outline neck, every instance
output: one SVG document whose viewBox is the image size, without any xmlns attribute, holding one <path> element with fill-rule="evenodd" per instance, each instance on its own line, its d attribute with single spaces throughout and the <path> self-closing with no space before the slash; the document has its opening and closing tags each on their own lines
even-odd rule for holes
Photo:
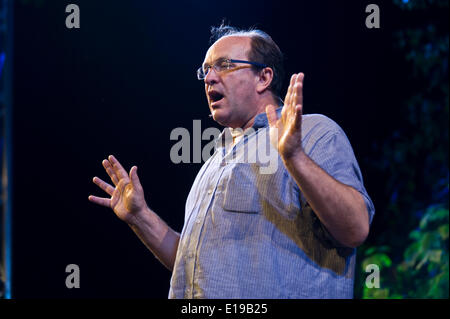
<svg viewBox="0 0 450 319">
<path fill-rule="evenodd" d="M 261 100 L 257 103 L 257 107 L 255 108 L 255 112 L 247 122 L 242 126 L 241 127 L 244 132 L 247 128 L 248 128 L 253 126 L 255 118 L 258 114 L 264 113 L 265 111 L 266 106 L 271 105 L 279 106 L 277 105 L 279 104 L 278 99 L 276 99 L 270 92 L 269 94 L 261 98 Z"/>
</svg>

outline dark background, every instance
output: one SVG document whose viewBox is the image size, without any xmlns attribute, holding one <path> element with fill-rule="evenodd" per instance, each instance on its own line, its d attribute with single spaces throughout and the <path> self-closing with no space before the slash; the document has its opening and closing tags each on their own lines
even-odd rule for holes
<svg viewBox="0 0 450 319">
<path fill-rule="evenodd" d="M 185 201 L 200 164 L 173 164 L 168 154 L 176 142 L 169 139 L 170 132 L 178 126 L 192 131 L 192 120 L 200 118 L 203 128 L 217 125 L 210 119 L 202 82 L 196 80 L 195 71 L 200 65 L 209 46 L 210 26 L 219 25 L 223 18 L 232 25 L 245 28 L 255 26 L 269 33 L 285 54 L 287 78 L 291 73 L 305 72 L 304 113 L 322 113 L 336 121 L 345 131 L 352 144 L 375 208 L 385 200 L 383 193 L 384 179 L 365 164 L 374 155 L 372 144 L 390 133 L 403 118 L 398 106 L 406 88 L 404 84 L 409 72 L 401 62 L 403 57 L 392 51 L 392 30 L 402 23 L 401 11 L 388 1 L 377 1 L 381 12 L 381 29 L 367 29 L 365 7 L 374 1 L 302 1 L 298 3 L 275 1 L 232 1 L 221 2 L 199 1 L 78 1 L 17 1 L 15 7 L 14 105 L 13 126 L 14 148 L 14 197 L 13 298 L 52 297 L 167 297 L 171 273 L 160 264 L 127 226 L 117 218 L 111 210 L 91 204 L 87 198 L 89 194 L 104 195 L 92 182 L 93 175 L 108 179 L 100 162 L 110 154 L 114 154 L 127 170 L 137 164 L 148 204 L 175 230 L 182 231 Z M 81 29 L 67 29 L 65 8 L 70 2 L 80 6 Z M 73 263 L 80 266 L 81 289 L 67 289 L 65 267 Z M 368 241 L 388 230 L 378 225 L 376 215 Z"/>
</svg>

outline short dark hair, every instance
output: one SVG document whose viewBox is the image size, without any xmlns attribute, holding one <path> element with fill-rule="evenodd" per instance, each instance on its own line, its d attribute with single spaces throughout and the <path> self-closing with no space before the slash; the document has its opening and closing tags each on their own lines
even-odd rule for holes
<svg viewBox="0 0 450 319">
<path fill-rule="evenodd" d="M 267 65 L 269 67 L 273 69 L 273 78 L 269 88 L 272 93 L 276 97 L 280 98 L 284 75 L 284 67 L 283 54 L 277 45 L 268 34 L 263 31 L 254 28 L 246 29 L 241 29 L 222 23 L 220 26 L 211 28 L 211 35 L 210 42 L 213 43 L 222 38 L 228 36 L 247 36 L 251 38 L 251 48 L 248 57 L 251 61 Z M 256 70 L 257 66 L 252 68 Z"/>
</svg>

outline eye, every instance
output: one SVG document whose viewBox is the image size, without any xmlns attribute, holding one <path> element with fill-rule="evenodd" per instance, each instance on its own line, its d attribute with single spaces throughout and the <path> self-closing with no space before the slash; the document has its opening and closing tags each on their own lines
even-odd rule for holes
<svg viewBox="0 0 450 319">
<path fill-rule="evenodd" d="M 237 66 L 235 64 L 231 62 L 227 62 L 227 67 L 228 69 L 232 69 L 233 68 Z"/>
<path fill-rule="evenodd" d="M 206 64 L 205 64 L 202 69 L 204 74 L 207 74 L 209 71 L 211 67 L 210 65 Z"/>
<path fill-rule="evenodd" d="M 220 60 L 216 62 L 215 65 L 216 70 L 220 71 L 225 70 L 229 68 L 229 62 L 225 60 Z"/>
</svg>

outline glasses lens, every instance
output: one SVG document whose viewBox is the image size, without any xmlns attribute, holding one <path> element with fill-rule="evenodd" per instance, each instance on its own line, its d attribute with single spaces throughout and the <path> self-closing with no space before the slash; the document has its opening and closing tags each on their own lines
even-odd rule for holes
<svg viewBox="0 0 450 319">
<path fill-rule="evenodd" d="M 205 74 L 202 67 L 200 67 L 197 71 L 197 77 L 199 80 L 203 80 L 205 78 Z"/>
<path fill-rule="evenodd" d="M 217 61 L 216 62 L 214 65 L 214 69 L 219 72 L 226 70 L 230 68 L 230 64 L 228 60 L 224 59 L 221 59 Z"/>
</svg>

